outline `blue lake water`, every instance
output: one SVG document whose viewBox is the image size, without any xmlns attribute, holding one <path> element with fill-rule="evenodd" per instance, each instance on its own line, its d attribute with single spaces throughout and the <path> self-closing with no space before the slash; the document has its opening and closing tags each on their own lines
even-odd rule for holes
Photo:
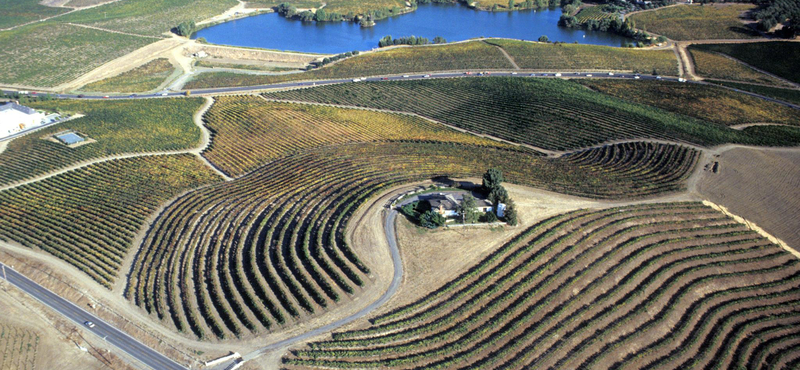
<svg viewBox="0 0 800 370">
<path fill-rule="evenodd" d="M 210 43 L 271 49 L 321 53 L 338 53 L 355 50 L 363 51 L 376 48 L 380 39 L 388 34 L 395 38 L 409 36 L 425 37 L 431 40 L 438 35 L 449 41 L 458 41 L 479 37 L 498 37 L 534 40 L 545 34 L 551 41 L 616 46 L 622 46 L 628 39 L 610 33 L 569 29 L 556 25 L 561 14 L 560 9 L 544 10 L 527 10 L 511 12 L 491 12 L 474 10 L 461 5 L 443 4 L 419 5 L 417 11 L 377 21 L 375 27 L 363 28 L 354 22 L 304 22 L 286 19 L 275 12 L 231 21 L 200 30 L 193 37 L 203 37 Z"/>
</svg>

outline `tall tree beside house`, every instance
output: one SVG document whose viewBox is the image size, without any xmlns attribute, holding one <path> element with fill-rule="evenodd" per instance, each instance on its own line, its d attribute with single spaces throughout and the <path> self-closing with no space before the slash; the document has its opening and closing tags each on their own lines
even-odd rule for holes
<svg viewBox="0 0 800 370">
<path fill-rule="evenodd" d="M 504 180 L 503 174 L 500 170 L 495 168 L 487 169 L 487 172 L 483 176 L 482 186 L 487 193 L 491 192 L 495 188 L 502 185 L 501 184 Z"/>
<path fill-rule="evenodd" d="M 508 225 L 515 226 L 518 224 L 518 217 L 515 204 L 512 199 L 508 199 L 506 205 L 504 217 Z"/>
<path fill-rule="evenodd" d="M 430 229 L 434 229 L 442 226 L 445 224 L 445 220 L 444 216 L 434 211 L 431 210 L 424 213 L 420 218 L 420 225 Z"/>
<path fill-rule="evenodd" d="M 480 215 L 477 209 L 477 204 L 475 198 L 470 194 L 464 194 L 462 201 L 459 211 L 462 217 L 462 222 L 466 224 L 470 224 L 478 222 Z"/>
</svg>

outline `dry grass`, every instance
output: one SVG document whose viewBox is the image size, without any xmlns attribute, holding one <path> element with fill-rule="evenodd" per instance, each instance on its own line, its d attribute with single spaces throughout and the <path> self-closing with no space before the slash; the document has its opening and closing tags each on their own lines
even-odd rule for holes
<svg viewBox="0 0 800 370">
<path fill-rule="evenodd" d="M 152 39 L 143 38 L 106 32 L 63 24 L 46 23 L 28 26 L 6 32 L 0 33 L 0 83 L 45 87 L 55 86 L 72 80 L 111 60 L 151 43 Z"/>
<path fill-rule="evenodd" d="M 154 90 L 159 87 L 174 70 L 174 66 L 165 58 L 160 58 L 129 71 L 113 77 L 92 83 L 79 89 L 83 91 L 128 93 L 129 92 L 142 92 Z"/>
<path fill-rule="evenodd" d="M 755 70 L 743 64 L 719 54 L 711 52 L 698 50 L 694 47 L 690 47 L 689 52 L 694 62 L 696 74 L 702 77 L 715 79 L 730 80 L 774 85 L 781 86 L 786 86 L 785 82 Z"/>
<path fill-rule="evenodd" d="M 629 18 L 635 22 L 637 28 L 665 36 L 674 40 L 736 39 L 759 37 L 758 33 L 744 24 L 740 18 L 743 13 L 753 10 L 756 6 L 749 4 L 727 4 L 723 5 L 696 5 L 676 6 L 634 14 Z"/>
</svg>

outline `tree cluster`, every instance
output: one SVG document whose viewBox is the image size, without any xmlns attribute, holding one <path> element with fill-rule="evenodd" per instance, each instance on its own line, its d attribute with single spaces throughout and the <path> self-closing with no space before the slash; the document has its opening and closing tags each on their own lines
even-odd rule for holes
<svg viewBox="0 0 800 370">
<path fill-rule="evenodd" d="M 483 176 L 482 185 L 483 189 L 488 195 L 487 199 L 491 202 L 494 208 L 494 212 L 488 212 L 493 215 L 495 220 L 497 219 L 496 213 L 501 203 L 505 204 L 506 208 L 504 214 L 504 218 L 507 223 L 512 226 L 518 223 L 516 208 L 513 201 L 509 197 L 507 190 L 502 186 L 502 182 L 505 180 L 502 173 L 499 169 L 491 168 Z"/>
<path fill-rule="evenodd" d="M 339 60 L 354 56 L 359 54 L 359 51 L 350 51 L 352 52 L 347 52 L 338 54 L 331 57 L 327 57 L 317 64 L 316 67 L 320 67 Z"/>
<path fill-rule="evenodd" d="M 404 37 L 393 39 L 391 35 L 387 35 L 380 39 L 378 45 L 380 47 L 384 47 L 396 45 L 425 45 L 433 43 L 434 44 L 440 44 L 448 42 L 442 37 L 440 36 L 435 37 L 432 42 L 428 39 L 423 37 L 418 37 L 414 36 Z"/>
<path fill-rule="evenodd" d="M 174 30 L 177 35 L 187 37 L 191 36 L 196 30 L 196 26 L 195 21 L 191 20 L 189 21 L 185 21 L 180 23 Z"/>
<path fill-rule="evenodd" d="M 317 9 L 315 13 L 307 10 L 299 13 L 296 7 L 287 3 L 282 3 L 276 7 L 276 12 L 285 17 L 291 19 L 299 19 L 303 21 L 316 21 L 321 22 L 340 21 L 345 20 L 346 17 L 336 12 L 329 12 L 324 9 Z M 353 14 L 348 19 L 354 19 Z"/>
<path fill-rule="evenodd" d="M 781 32 L 786 37 L 792 38 L 800 34 L 800 1 L 794 0 L 769 0 L 763 2 L 761 8 L 753 14 L 758 23 L 759 28 L 764 31 L 768 31 L 779 24 L 785 24 Z"/>
</svg>

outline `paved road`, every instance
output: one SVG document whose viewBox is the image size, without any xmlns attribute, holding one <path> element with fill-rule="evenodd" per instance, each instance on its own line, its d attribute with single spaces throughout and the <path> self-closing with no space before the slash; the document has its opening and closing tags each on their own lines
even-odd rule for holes
<svg viewBox="0 0 800 370">
<path fill-rule="evenodd" d="M 0 263 L 0 268 L 4 267 L 7 281 L 33 297 L 47 306 L 74 322 L 85 330 L 98 336 L 153 369 L 158 370 L 186 370 L 187 368 L 175 362 L 143 344 L 71 302 L 59 296 L 34 282 L 23 275 Z M 90 328 L 85 325 L 88 320 L 96 325 Z M 4 277 L 0 273 L 0 278 Z"/>
<path fill-rule="evenodd" d="M 403 269 L 402 262 L 397 244 L 395 221 L 398 213 L 394 210 L 390 210 L 384 221 L 384 230 L 389 247 L 393 263 L 394 271 L 392 280 L 388 289 L 380 298 L 356 313 L 350 316 L 332 323 L 297 336 L 280 341 L 261 348 L 242 357 L 244 361 L 252 360 L 272 350 L 283 348 L 308 339 L 312 337 L 330 332 L 337 328 L 364 317 L 371 313 L 372 311 L 386 303 L 397 291 L 402 281 L 403 273 Z"/>
<path fill-rule="evenodd" d="M 700 84 L 713 85 L 702 81 L 689 81 L 676 77 L 667 77 L 626 73 L 611 73 L 559 72 L 537 73 L 510 71 L 500 71 L 483 74 L 465 71 L 463 72 L 455 72 L 411 74 L 361 78 L 360 81 L 383 81 L 414 80 L 432 78 L 472 77 L 493 76 L 518 77 L 565 78 L 603 78 L 677 81 Z M 225 93 L 250 92 L 270 89 L 318 86 L 345 83 L 358 83 L 349 78 L 298 82 L 290 82 L 253 86 L 200 89 L 190 90 L 196 95 L 220 94 Z M 180 96 L 184 96 L 185 92 L 165 92 L 141 95 L 133 94 L 125 96 L 121 95 L 108 95 L 104 96 L 96 95 L 52 94 L 50 95 L 57 98 L 109 99 L 131 99 L 162 98 Z M 796 109 L 800 109 L 800 105 L 790 103 L 758 94 L 718 85 L 714 85 L 784 105 Z M 2 91 L 7 94 L 15 91 Z"/>
</svg>

